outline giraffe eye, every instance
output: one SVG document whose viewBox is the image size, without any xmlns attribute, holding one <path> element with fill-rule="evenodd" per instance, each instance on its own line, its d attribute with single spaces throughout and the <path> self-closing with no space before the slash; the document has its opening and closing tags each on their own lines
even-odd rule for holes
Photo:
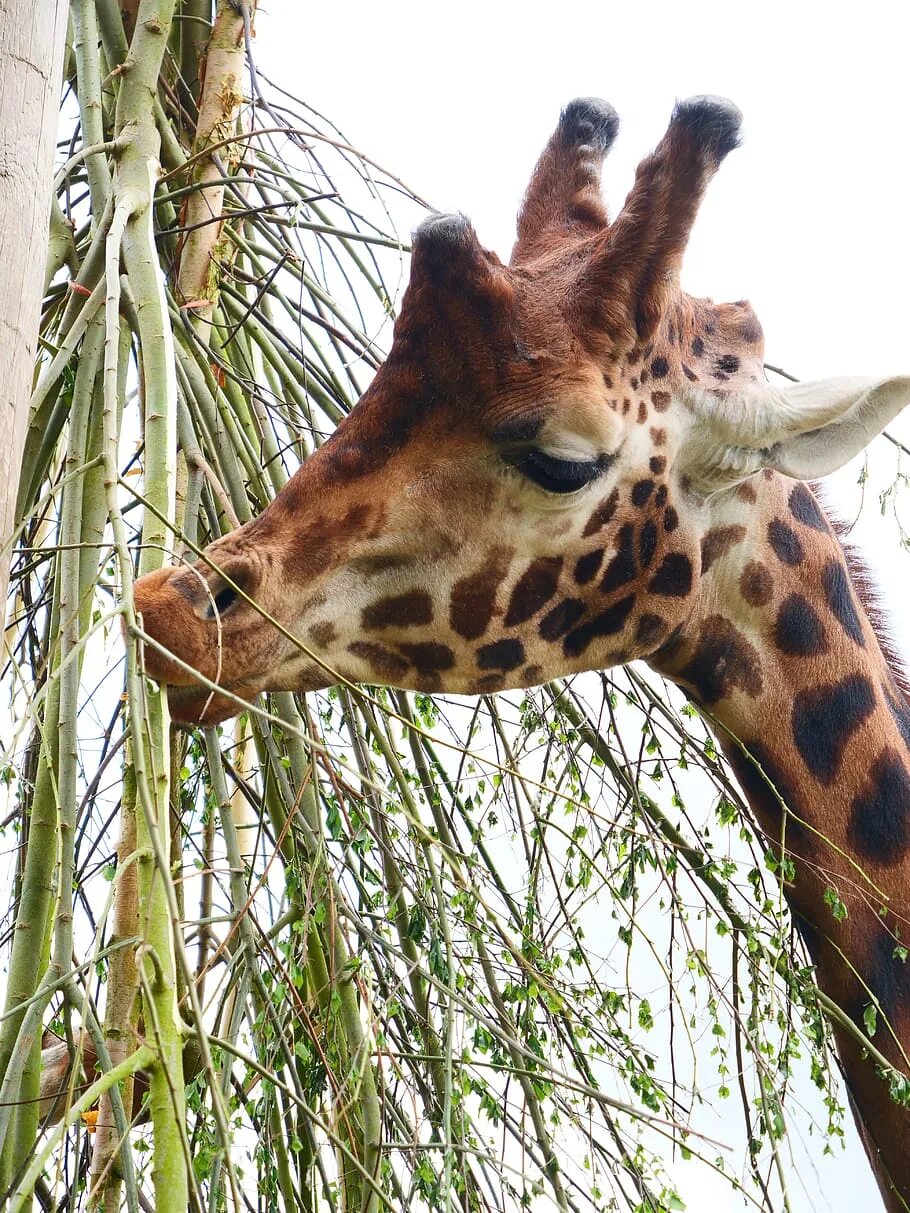
<svg viewBox="0 0 910 1213">
<path fill-rule="evenodd" d="M 564 494 L 578 491 L 602 473 L 612 460 L 610 456 L 602 456 L 596 460 L 570 460 L 558 458 L 536 448 L 530 448 L 507 455 L 505 459 L 523 475 L 548 492 Z"/>
</svg>

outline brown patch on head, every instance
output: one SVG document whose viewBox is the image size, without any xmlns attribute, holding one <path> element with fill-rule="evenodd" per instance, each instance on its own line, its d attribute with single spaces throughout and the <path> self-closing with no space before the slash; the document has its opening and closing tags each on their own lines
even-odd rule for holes
<svg viewBox="0 0 910 1213">
<path fill-rule="evenodd" d="M 533 617 L 556 593 L 563 562 L 563 557 L 542 557 L 533 561 L 521 576 L 514 587 L 510 599 L 504 622 L 507 627 L 518 625 Z"/>
<path fill-rule="evenodd" d="M 672 399 L 670 392 L 660 390 L 656 390 L 651 392 L 651 401 L 654 407 L 657 412 L 665 412 L 670 406 Z"/>
<path fill-rule="evenodd" d="M 402 359 L 390 356 L 357 406 L 338 426 L 329 439 L 309 462 L 334 486 L 346 484 L 381 470 L 409 439 L 426 414 L 419 404 L 426 389 L 415 369 Z M 295 491 L 304 489 L 305 480 L 312 473 L 309 469 L 305 479 L 293 478 L 282 495 L 293 513 L 302 507 Z"/>
<path fill-rule="evenodd" d="M 647 519 L 643 524 L 640 530 L 638 540 L 639 561 L 642 569 L 648 568 L 656 553 L 658 544 L 658 534 L 657 527 L 652 519 Z"/>
<path fill-rule="evenodd" d="M 650 479 L 644 479 L 635 483 L 631 491 L 630 498 L 633 506 L 638 509 L 645 505 L 651 496 L 654 490 L 654 481 Z"/>
<path fill-rule="evenodd" d="M 758 651 L 730 621 L 719 615 L 711 615 L 702 622 L 696 647 L 686 664 L 678 674 L 693 686 L 699 700 L 704 704 L 713 704 L 739 690 L 754 698 L 761 693 L 763 685 L 762 667 Z"/>
<path fill-rule="evenodd" d="M 655 446 L 660 446 L 665 444 L 666 440 L 666 430 L 662 427 L 651 427 L 649 430 L 649 435 Z"/>
<path fill-rule="evenodd" d="M 761 561 L 751 561 L 744 567 L 739 580 L 739 586 L 742 596 L 751 606 L 765 606 L 771 599 L 773 592 L 773 580 L 766 566 Z"/>
<path fill-rule="evenodd" d="M 754 503 L 757 499 L 757 493 L 750 481 L 745 481 L 738 486 L 736 490 L 736 494 L 738 498 L 748 503 Z"/>
<path fill-rule="evenodd" d="M 353 541 L 374 532 L 380 513 L 367 504 L 354 502 L 336 516 L 319 514 L 301 531 L 292 529 L 293 540 L 283 550 L 282 571 L 287 581 L 305 581 L 319 576 L 341 560 Z M 276 509 L 280 502 L 283 510 L 289 508 L 280 495 L 270 509 Z M 260 517 L 268 517 L 268 511 Z"/>
<path fill-rule="evenodd" d="M 619 500 L 619 490 L 614 488 L 610 495 L 599 504 L 589 518 L 582 533 L 582 537 L 586 538 L 596 533 L 609 523 L 615 513 Z"/>
<path fill-rule="evenodd" d="M 742 541 L 746 533 L 745 527 L 741 525 L 728 525 L 713 528 L 704 535 L 701 542 L 701 551 L 702 573 L 707 572 L 715 561 L 721 556 L 732 546 Z"/>
<path fill-rule="evenodd" d="M 328 599 L 325 591 L 320 591 L 309 596 L 304 600 L 299 609 L 298 615 L 300 619 L 305 618 L 311 612 L 319 607 L 326 605 Z"/>
<path fill-rule="evenodd" d="M 455 632 L 467 639 L 476 639 L 486 631 L 494 614 L 497 591 L 507 572 L 509 559 L 505 553 L 496 552 L 487 561 L 483 567 L 476 572 L 456 581 L 451 592 L 449 611 L 450 624 Z"/>
<path fill-rule="evenodd" d="M 656 379 L 660 379 L 666 377 L 669 372 L 669 364 L 667 360 L 664 356 L 660 355 L 653 360 L 650 369 L 651 375 Z M 654 396 L 659 394 L 655 392 L 652 395 L 652 402 L 658 407 L 656 402 L 654 402 Z M 666 408 L 667 404 L 662 407 Z M 668 395 L 668 393 L 663 394 Z"/>
<path fill-rule="evenodd" d="M 637 572 L 634 550 L 634 527 L 630 524 L 625 524 L 620 528 L 616 542 L 617 546 L 615 554 L 607 566 L 599 587 L 602 593 L 610 593 L 634 579 Z"/>
<path fill-rule="evenodd" d="M 595 548 L 579 557 L 574 568 L 574 579 L 580 584 L 585 584 L 593 579 L 599 570 L 603 560 L 604 554 L 604 548 Z"/>
<path fill-rule="evenodd" d="M 393 627 L 419 626 L 431 623 L 433 618 L 433 605 L 429 594 L 420 590 L 413 590 L 400 595 L 390 596 L 371 604 L 363 610 L 361 620 L 364 629 L 371 630 Z"/>
<path fill-rule="evenodd" d="M 714 378 L 721 381 L 726 381 L 739 370 L 740 366 L 739 358 L 735 354 L 729 353 L 725 353 L 716 358 L 714 364 Z"/>
</svg>

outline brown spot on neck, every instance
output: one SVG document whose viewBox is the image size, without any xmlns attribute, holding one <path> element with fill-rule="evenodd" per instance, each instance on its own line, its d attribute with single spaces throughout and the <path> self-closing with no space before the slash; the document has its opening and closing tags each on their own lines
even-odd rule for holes
<svg viewBox="0 0 910 1213">
<path fill-rule="evenodd" d="M 701 543 L 701 554 L 702 572 L 706 573 L 710 569 L 714 562 L 732 547 L 742 541 L 746 533 L 746 528 L 741 525 L 735 524 L 714 527 L 703 536 Z"/>
<path fill-rule="evenodd" d="M 740 591 L 744 599 L 752 606 L 764 606 L 770 601 L 773 594 L 773 580 L 766 566 L 761 561 L 750 561 L 743 570 L 740 576 L 739 583 Z"/>
<path fill-rule="evenodd" d="M 707 617 L 700 626 L 698 639 L 690 657 L 678 672 L 678 677 L 693 687 L 700 702 L 707 705 L 713 704 L 739 690 L 755 699 L 763 690 L 762 664 L 758 651 L 744 635 L 725 617 L 716 614 Z"/>
</svg>

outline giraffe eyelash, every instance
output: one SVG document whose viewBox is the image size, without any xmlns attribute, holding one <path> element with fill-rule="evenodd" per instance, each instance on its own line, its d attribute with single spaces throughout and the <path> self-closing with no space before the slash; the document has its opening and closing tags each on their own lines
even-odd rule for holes
<svg viewBox="0 0 910 1213">
<path fill-rule="evenodd" d="M 574 460 L 558 458 L 536 448 L 528 448 L 502 456 L 507 463 L 547 492 L 561 494 L 577 492 L 602 474 L 613 460 L 613 456 L 603 455 L 595 460 Z"/>
</svg>

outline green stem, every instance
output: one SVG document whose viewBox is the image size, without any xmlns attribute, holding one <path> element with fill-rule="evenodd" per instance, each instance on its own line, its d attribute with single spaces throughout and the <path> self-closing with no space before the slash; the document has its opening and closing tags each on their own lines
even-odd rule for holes
<svg viewBox="0 0 910 1213">
<path fill-rule="evenodd" d="M 80 110 L 83 143 L 85 147 L 102 144 L 104 140 L 104 129 L 98 23 L 94 0 L 72 0 L 70 7 L 73 26 L 73 47 L 77 70 L 77 94 Z M 92 205 L 92 215 L 96 220 L 102 215 L 111 191 L 111 173 L 106 157 L 102 155 L 91 155 L 85 160 Z"/>
<path fill-rule="evenodd" d="M 14 936 L 4 1021 L 0 1033 L 0 1073 L 6 1093 L 11 1096 L 8 1070 L 16 1049 L 17 1105 L 11 1120 L 8 1108 L 0 1108 L 0 1143 L 3 1147 L 0 1191 L 5 1191 L 33 1150 L 39 1115 L 37 1098 L 40 1084 L 40 1029 L 22 1033 L 26 1003 L 41 989 L 45 995 L 28 1009 L 28 1019 L 38 1026 L 54 980 L 68 970 L 72 955 L 72 889 L 77 767 L 76 730 L 79 685 L 85 633 L 90 621 L 91 592 L 84 594 L 80 568 L 85 486 L 78 472 L 85 466 L 95 378 L 101 359 L 103 327 L 95 321 L 87 334 L 73 392 L 73 410 L 65 471 L 68 477 L 61 510 L 60 543 L 53 599 L 60 642 L 54 656 L 55 671 L 49 683 L 20 904 Z M 58 898 L 54 968 L 47 973 L 50 933 L 55 892 Z M 53 878 L 59 860 L 60 879 Z"/>
<path fill-rule="evenodd" d="M 152 202 L 160 142 L 155 120 L 158 80 L 176 0 L 142 0 L 120 85 L 115 118 L 116 135 L 123 149 L 114 176 L 116 209 L 108 240 L 106 263 L 106 312 L 105 407 L 109 501 L 113 499 L 118 435 L 112 424 L 116 415 L 121 250 L 138 322 L 145 443 L 145 495 L 155 508 L 144 517 L 140 571 L 152 571 L 171 548 L 176 476 L 176 384 L 172 338 L 152 228 Z M 142 941 L 139 975 L 144 992 L 146 1026 L 154 1025 L 156 1054 L 149 1076 L 149 1104 L 154 1136 L 153 1180 L 157 1213 L 182 1213 L 188 1206 L 188 1174 L 184 1150 L 185 1098 L 182 1056 L 182 1025 L 176 998 L 175 934 L 179 924 L 174 912 L 169 863 L 169 720 L 165 696 L 159 691 L 143 691 L 136 667 L 135 645 L 128 645 L 127 672 L 136 783 L 141 810 L 137 819 L 138 878 Z M 122 539 L 118 544 L 124 596 L 130 595 L 131 568 Z M 122 521 L 116 502 L 112 501 L 112 519 L 122 538 Z"/>
</svg>

